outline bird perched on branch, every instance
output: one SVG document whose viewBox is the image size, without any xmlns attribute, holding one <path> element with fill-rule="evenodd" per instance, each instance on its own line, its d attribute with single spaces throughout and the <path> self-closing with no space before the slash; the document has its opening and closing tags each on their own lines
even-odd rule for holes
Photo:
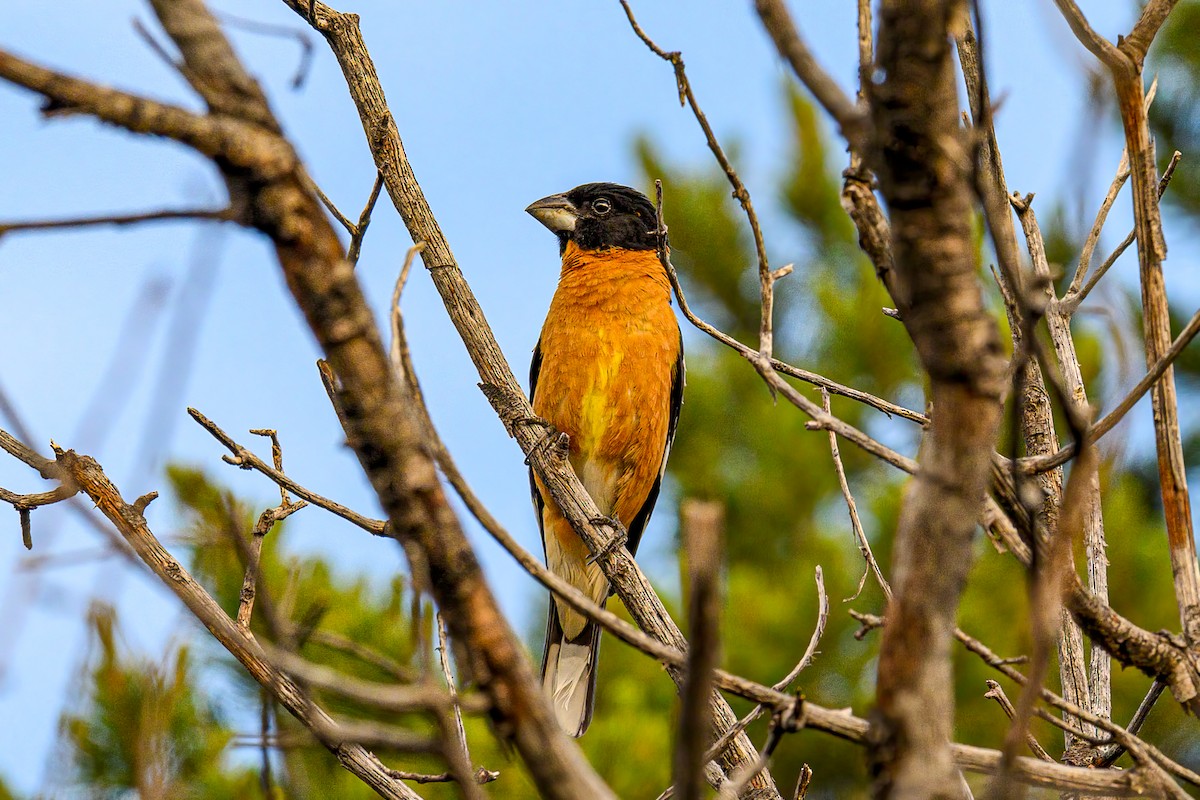
<svg viewBox="0 0 1200 800">
<path fill-rule="evenodd" d="M 525 210 L 558 236 L 562 261 L 560 279 L 533 355 L 529 384 L 534 412 L 569 438 L 569 462 L 602 513 L 619 521 L 628 532 L 627 547 L 634 554 L 658 496 L 682 400 L 684 368 L 681 334 L 671 306 L 669 279 L 657 255 L 656 210 L 647 198 L 634 189 L 610 183 L 592 183 L 536 201 Z M 590 724 L 594 704 L 599 626 L 551 596 L 542 665 L 543 680 L 563 729 L 580 737 Z M 549 569 L 602 605 L 610 593 L 607 580 L 542 483 L 531 471 L 532 493 Z"/>
</svg>

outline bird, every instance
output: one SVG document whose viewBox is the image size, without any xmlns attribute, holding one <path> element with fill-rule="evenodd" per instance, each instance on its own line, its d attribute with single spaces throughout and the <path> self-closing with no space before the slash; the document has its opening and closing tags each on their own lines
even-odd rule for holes
<svg viewBox="0 0 1200 800">
<path fill-rule="evenodd" d="M 526 211 L 557 236 L 561 259 L 561 275 L 532 357 L 529 392 L 535 414 L 568 439 L 568 460 L 603 516 L 619 521 L 627 532 L 626 546 L 634 555 L 659 495 L 682 403 L 685 374 L 681 333 L 671 303 L 671 285 L 656 248 L 659 240 L 656 210 L 646 196 L 632 188 L 612 183 L 590 183 L 530 203 Z M 561 728 L 571 736 L 580 737 L 590 725 L 594 708 L 600 627 L 551 595 L 542 661 L 542 680 Z M 548 568 L 602 606 L 611 592 L 606 578 L 540 479 L 530 470 L 531 489 Z"/>
</svg>

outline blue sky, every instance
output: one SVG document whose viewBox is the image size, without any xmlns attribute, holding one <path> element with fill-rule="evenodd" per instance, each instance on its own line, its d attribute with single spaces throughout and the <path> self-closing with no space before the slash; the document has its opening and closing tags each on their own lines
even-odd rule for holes
<svg viewBox="0 0 1200 800">
<path fill-rule="evenodd" d="M 185 416 L 193 405 L 241 440 L 267 453 L 247 428 L 279 429 L 287 471 L 301 483 L 368 514 L 378 506 L 341 436 L 314 369 L 318 353 L 263 242 L 245 231 L 187 224 L 162 224 L 131 229 L 13 236 L 0 243 L 0 385 L 17 406 L 43 452 L 50 439 L 96 456 L 129 499 L 165 486 L 160 467 L 168 461 L 202 465 L 240 494 L 269 506 L 278 498 L 265 479 L 222 465 L 219 446 Z M 522 378 L 558 273 L 555 241 L 522 210 L 533 199 L 592 180 L 639 183 L 630 139 L 646 132 L 677 165 L 708 165 L 708 152 L 692 117 L 678 107 L 671 71 L 633 36 L 617 3 L 405 3 L 364 1 L 354 4 L 418 178 L 514 369 Z M 119 604 L 129 642 L 151 652 L 194 633 L 171 594 L 112 558 L 26 570 L 14 514 L 0 510 L 7 532 L 0 543 L 0 717 L 21 722 L 0 733 L 0 774 L 26 792 L 44 780 L 61 702 L 83 654 L 82 611 L 97 597 Z M 1082 68 L 1089 60 L 1048 1 L 1014 0 L 987 6 L 990 78 L 1009 187 L 1052 201 L 1086 188 L 1085 214 L 1093 213 L 1117 163 L 1121 145 L 1110 123 L 1081 127 L 1086 101 Z M 223 190 L 211 167 L 180 146 L 131 136 L 82 118 L 43 122 L 30 95 L 0 85 L 0 220 L 220 204 Z M 665 48 L 682 50 L 697 94 L 719 137 L 741 142 L 739 170 L 765 215 L 769 243 L 773 184 L 784 153 L 782 82 L 786 77 L 747 3 L 638 2 L 634 5 L 644 29 Z M 468 477 L 496 515 L 533 551 L 538 549 L 522 458 L 475 386 L 477 377 L 425 273 L 416 271 L 403 298 L 414 359 L 440 429 Z M 349 217 L 357 215 L 373 181 L 373 167 L 337 65 L 318 36 L 308 81 L 296 92 L 289 83 L 300 56 L 296 42 L 232 29 L 239 52 L 262 83 L 314 178 Z M 157 31 L 147 5 L 61 0 L 52 16 L 34 0 L 7 3 L 0 47 L 94 79 L 194 107 L 197 100 L 133 30 L 135 18 Z M 293 517 L 286 534 L 290 548 L 326 554 L 347 572 L 385 577 L 404 567 L 395 547 L 310 508 Z M 798 22 L 822 62 L 849 90 L 857 70 L 853 3 L 792 3 Z M 394 276 L 410 241 L 384 197 L 365 242 L 358 272 L 382 320 Z M 539 590 L 488 538 L 471 529 L 494 588 L 519 630 L 528 631 Z M 56 507 L 34 512 L 35 556 L 91 553 L 98 541 L 69 511 Z M 672 513 L 659 513 L 642 547 L 655 579 L 674 581 Z M 246 18 L 304 28 L 279 1 L 213 3 Z M 1133 20 L 1131 3 L 1083 3 L 1097 29 L 1113 38 Z M 0 461 L 0 486 L 21 491 L 41 490 L 36 477 L 8 459 Z M 170 500 L 159 500 L 147 515 L 160 538 L 171 539 L 176 521 Z M 1178 265 L 1197 251 L 1182 227 L 1167 232 Z M 1194 300 L 1197 286 L 1174 277 L 1168 262 L 1168 285 Z M 1130 217 L 1121 201 L 1109 241 L 1124 234 Z M 790 242 L 773 244 L 785 264 Z M 1128 277 L 1137 267 L 1128 257 L 1119 268 Z"/>
</svg>

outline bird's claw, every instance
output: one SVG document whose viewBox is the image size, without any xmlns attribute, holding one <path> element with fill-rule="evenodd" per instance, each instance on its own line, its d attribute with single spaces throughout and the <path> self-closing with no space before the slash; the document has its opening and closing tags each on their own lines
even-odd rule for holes
<svg viewBox="0 0 1200 800">
<path fill-rule="evenodd" d="M 532 448 L 524 460 L 524 465 L 529 466 L 534 456 L 548 449 L 552 446 L 566 448 L 566 435 L 557 429 L 554 425 L 539 418 L 518 419 L 517 424 L 526 425 L 538 425 L 544 427 L 544 431 L 542 435 Z"/>
<path fill-rule="evenodd" d="M 592 518 L 588 521 L 597 527 L 604 526 L 613 529 L 613 534 L 597 553 L 589 556 L 586 560 L 587 565 L 593 564 L 602 558 L 608 557 L 627 544 L 628 536 L 623 526 L 613 518 L 601 516 Z"/>
</svg>

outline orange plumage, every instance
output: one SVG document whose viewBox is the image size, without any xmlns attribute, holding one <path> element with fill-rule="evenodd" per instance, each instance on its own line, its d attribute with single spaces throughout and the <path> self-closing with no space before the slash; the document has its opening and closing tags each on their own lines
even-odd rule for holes
<svg viewBox="0 0 1200 800">
<path fill-rule="evenodd" d="M 569 460 L 602 514 L 616 518 L 629 532 L 628 548 L 634 553 L 658 494 L 680 403 L 683 377 L 681 335 L 670 303 L 670 285 L 654 248 L 652 208 L 641 194 L 609 184 L 592 184 L 538 203 L 571 197 L 580 217 L 596 210 L 589 204 L 600 200 L 608 206 L 599 231 L 576 224 L 562 239 L 562 271 L 535 354 L 531 382 L 533 411 L 569 437 Z M 598 630 L 584 616 L 551 600 L 543 675 L 565 729 L 579 736 L 589 723 L 594 694 Z M 549 568 L 601 604 L 610 592 L 599 566 L 587 563 L 590 553 L 549 496 L 540 479 L 533 478 L 533 490 Z M 622 210 L 634 225 L 624 232 L 613 218 Z M 621 208 L 621 190 L 636 195 L 628 208 Z"/>
</svg>

